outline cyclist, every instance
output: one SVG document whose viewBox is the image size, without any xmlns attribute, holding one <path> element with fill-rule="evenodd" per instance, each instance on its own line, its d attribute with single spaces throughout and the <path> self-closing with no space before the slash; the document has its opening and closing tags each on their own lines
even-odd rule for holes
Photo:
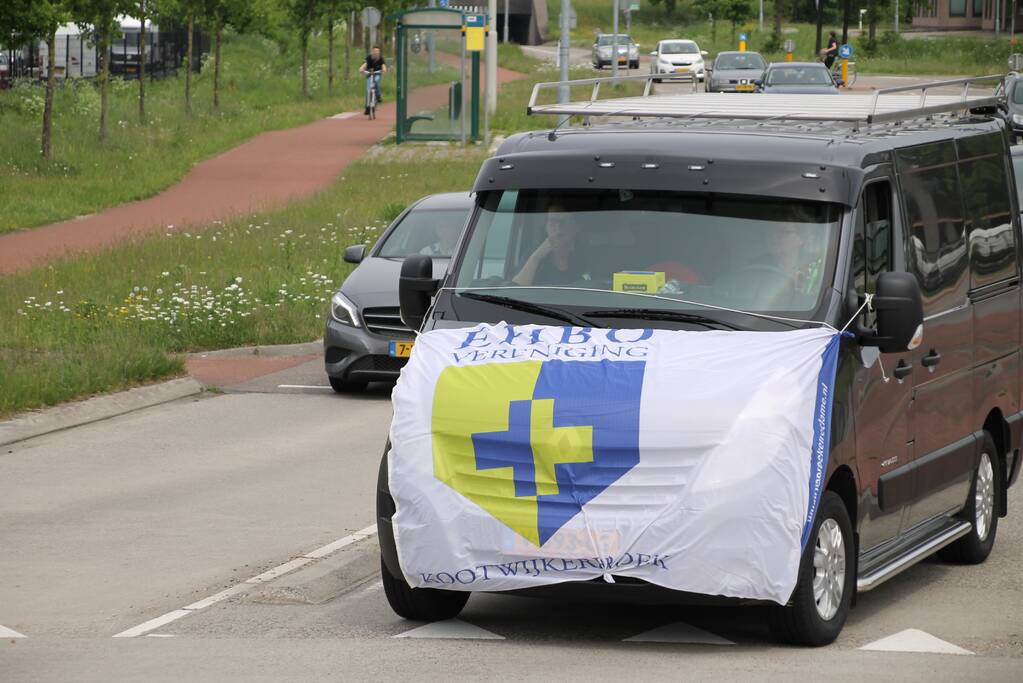
<svg viewBox="0 0 1023 683">
<path fill-rule="evenodd" d="M 823 52 L 824 54 L 824 63 L 830 71 L 837 57 L 839 46 L 837 39 L 837 35 L 835 31 L 830 31 L 827 47 Z"/>
<path fill-rule="evenodd" d="M 360 69 L 360 73 L 367 77 L 372 74 L 373 82 L 373 86 L 376 92 L 376 100 L 378 104 L 382 102 L 381 91 L 381 75 L 386 74 L 388 69 L 379 46 L 374 46 L 366 58 Z M 370 113 L 367 105 L 365 112 L 367 115 Z"/>
</svg>

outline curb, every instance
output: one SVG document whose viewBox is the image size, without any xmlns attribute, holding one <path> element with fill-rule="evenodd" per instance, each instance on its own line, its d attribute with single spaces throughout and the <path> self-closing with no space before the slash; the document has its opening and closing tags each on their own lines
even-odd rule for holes
<svg viewBox="0 0 1023 683">
<path fill-rule="evenodd" d="M 153 385 L 135 388 L 124 391 L 24 414 L 8 420 L 0 421 L 0 446 L 5 446 L 39 436 L 107 419 L 145 408 L 201 393 L 204 387 L 191 376 Z"/>
</svg>

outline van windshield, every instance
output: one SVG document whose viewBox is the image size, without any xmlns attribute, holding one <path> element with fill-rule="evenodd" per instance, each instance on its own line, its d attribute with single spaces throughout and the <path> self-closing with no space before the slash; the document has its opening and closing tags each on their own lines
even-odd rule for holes
<svg viewBox="0 0 1023 683">
<path fill-rule="evenodd" d="M 842 208 L 837 204 L 784 199 L 637 190 L 507 190 L 485 193 L 454 277 L 455 290 L 483 292 L 532 302 L 574 306 L 671 310 L 691 307 L 685 301 L 757 312 L 808 312 L 818 307 L 836 247 Z"/>
</svg>

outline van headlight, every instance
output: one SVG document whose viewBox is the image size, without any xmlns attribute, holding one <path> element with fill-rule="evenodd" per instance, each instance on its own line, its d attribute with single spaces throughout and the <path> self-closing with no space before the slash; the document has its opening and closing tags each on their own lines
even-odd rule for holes
<svg viewBox="0 0 1023 683">
<path fill-rule="evenodd" d="M 1013 113 L 1012 118 L 1013 123 L 1023 125 L 1023 115 L 1018 114 L 1014 114 Z"/>
<path fill-rule="evenodd" d="M 346 297 L 339 291 L 332 296 L 331 303 L 331 315 L 333 319 L 339 323 L 359 327 L 360 325 L 356 306 Z"/>
</svg>

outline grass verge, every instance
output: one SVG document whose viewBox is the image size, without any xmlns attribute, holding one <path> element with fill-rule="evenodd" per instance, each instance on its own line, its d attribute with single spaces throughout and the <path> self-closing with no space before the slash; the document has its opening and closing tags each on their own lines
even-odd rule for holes
<svg viewBox="0 0 1023 683">
<path fill-rule="evenodd" d="M 356 72 L 362 54 L 353 48 L 350 81 L 343 80 L 343 45 L 336 49 L 337 72 L 334 94 L 328 96 L 326 38 L 320 35 L 311 43 L 310 78 L 311 98 L 301 94 L 300 55 L 296 49 L 282 52 L 277 43 L 256 36 L 228 35 L 223 46 L 221 108 L 212 108 L 212 63 L 193 80 L 193 116 L 184 112 L 184 73 L 146 84 L 147 125 L 139 125 L 137 110 L 137 82 L 111 79 L 108 140 L 98 140 L 99 93 L 91 81 L 60 82 L 55 99 L 54 130 L 54 160 L 46 163 L 39 158 L 39 133 L 44 94 L 41 85 L 24 82 L 0 95 L 0 233 L 70 218 L 152 195 L 180 180 L 196 162 L 216 155 L 262 132 L 296 126 L 342 111 L 362 107 L 364 82 Z M 383 79 L 384 97 L 393 99 L 394 78 Z M 444 70 L 430 76 L 437 82 L 449 81 L 451 74 Z"/>
</svg>

